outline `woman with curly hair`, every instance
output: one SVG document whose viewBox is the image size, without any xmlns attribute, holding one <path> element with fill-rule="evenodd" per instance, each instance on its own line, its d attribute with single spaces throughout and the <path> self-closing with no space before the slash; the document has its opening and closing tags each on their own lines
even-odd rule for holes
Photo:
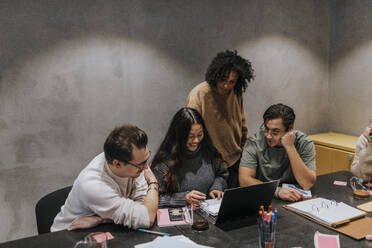
<svg viewBox="0 0 372 248">
<path fill-rule="evenodd" d="M 196 110 L 189 108 L 181 108 L 175 115 L 172 120 L 166 135 L 153 159 L 151 167 L 159 183 L 159 207 L 168 207 L 185 206 L 186 202 L 197 204 L 206 199 L 207 196 L 220 199 L 223 195 L 223 191 L 227 185 L 228 172 L 223 163 L 222 157 L 213 144 L 205 127 L 202 117 Z"/>
<path fill-rule="evenodd" d="M 222 157 L 226 162 L 229 172 L 228 187 L 238 187 L 238 171 L 241 154 L 248 134 L 248 130 L 243 105 L 243 99 L 242 94 L 246 89 L 248 85 L 254 78 L 253 69 L 250 61 L 239 56 L 236 51 L 232 51 L 226 50 L 226 51 L 218 53 L 209 66 L 205 76 L 206 81 L 199 84 L 192 89 L 188 97 L 188 102 L 187 106 L 196 109 L 201 114 L 211 138 L 218 151 L 221 153 Z"/>
</svg>

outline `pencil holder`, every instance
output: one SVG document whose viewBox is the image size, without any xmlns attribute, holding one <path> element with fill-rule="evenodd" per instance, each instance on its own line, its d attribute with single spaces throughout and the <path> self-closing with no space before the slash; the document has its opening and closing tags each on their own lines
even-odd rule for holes
<svg viewBox="0 0 372 248">
<path fill-rule="evenodd" d="M 273 248 L 278 247 L 277 244 L 277 240 L 276 225 L 276 221 L 274 222 L 266 222 L 259 218 L 258 221 L 259 241 L 259 247 L 262 248 Z"/>
</svg>

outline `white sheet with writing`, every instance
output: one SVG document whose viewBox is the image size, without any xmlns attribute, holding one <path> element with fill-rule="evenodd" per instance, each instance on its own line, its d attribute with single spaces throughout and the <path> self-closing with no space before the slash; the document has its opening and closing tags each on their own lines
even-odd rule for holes
<svg viewBox="0 0 372 248">
<path fill-rule="evenodd" d="M 332 225 L 332 224 L 355 218 L 366 214 L 365 212 L 350 206 L 342 202 L 338 203 L 334 201 L 319 197 L 320 198 L 316 198 L 295 203 L 287 205 L 290 208 L 311 217 L 328 225 Z"/>
</svg>

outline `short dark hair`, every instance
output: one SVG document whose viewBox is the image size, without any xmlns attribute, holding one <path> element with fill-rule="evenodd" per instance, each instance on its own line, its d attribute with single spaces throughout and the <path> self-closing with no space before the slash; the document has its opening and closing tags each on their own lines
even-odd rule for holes
<svg viewBox="0 0 372 248">
<path fill-rule="evenodd" d="M 125 125 L 121 126 L 118 126 L 110 133 L 105 142 L 103 147 L 107 163 L 112 164 L 113 160 L 116 159 L 122 162 L 127 163 L 133 159 L 132 151 L 133 149 L 133 145 L 139 148 L 144 148 L 147 146 L 148 138 L 145 132 L 137 127 L 132 125 Z"/>
<path fill-rule="evenodd" d="M 241 96 L 248 86 L 248 83 L 252 81 L 254 77 L 254 71 L 251 64 L 249 60 L 245 59 L 238 55 L 236 50 L 234 51 L 227 50 L 223 52 L 219 52 L 208 67 L 205 75 L 205 79 L 211 86 L 215 87 L 218 82 L 226 80 L 231 72 L 237 73 L 238 77 L 236 85 L 234 87 L 234 93 Z"/>
<path fill-rule="evenodd" d="M 279 103 L 277 104 L 272 105 L 264 112 L 263 117 L 264 123 L 265 125 L 267 121 L 279 118 L 283 118 L 282 119 L 283 124 L 286 129 L 286 131 L 288 131 L 290 126 L 294 123 L 295 119 L 295 115 L 293 109 L 290 107 L 286 105 Z"/>
</svg>

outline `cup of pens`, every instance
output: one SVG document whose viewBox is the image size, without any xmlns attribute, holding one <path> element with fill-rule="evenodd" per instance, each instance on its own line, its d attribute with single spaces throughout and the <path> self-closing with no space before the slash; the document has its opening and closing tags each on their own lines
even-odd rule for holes
<svg viewBox="0 0 372 248">
<path fill-rule="evenodd" d="M 264 206 L 260 206 L 259 214 L 258 218 L 259 240 L 259 247 L 262 248 L 273 248 L 277 247 L 276 236 L 276 229 L 278 213 L 278 211 L 275 207 L 275 210 L 273 211 L 271 206 L 268 207 L 267 211 L 264 210 Z"/>
</svg>

